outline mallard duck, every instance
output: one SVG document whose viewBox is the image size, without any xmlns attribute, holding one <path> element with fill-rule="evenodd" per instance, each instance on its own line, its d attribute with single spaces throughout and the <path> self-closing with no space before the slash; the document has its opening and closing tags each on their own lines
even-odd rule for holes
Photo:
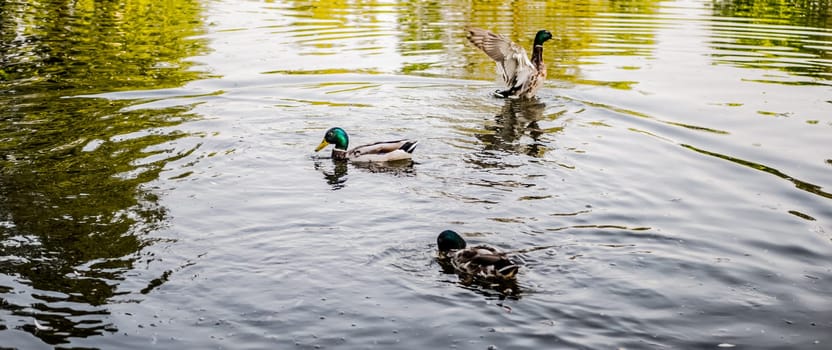
<svg viewBox="0 0 832 350">
<path fill-rule="evenodd" d="M 467 28 L 467 38 L 471 43 L 484 52 L 496 62 L 497 70 L 506 89 L 501 91 L 497 90 L 494 95 L 503 98 L 529 98 L 534 97 L 536 92 L 543 84 L 547 75 L 546 67 L 543 61 L 543 43 L 552 38 L 552 34 L 546 30 L 539 30 L 534 39 L 531 60 L 527 57 L 526 51 L 520 46 L 501 35 L 479 28 Z"/>
<path fill-rule="evenodd" d="M 468 247 L 464 239 L 454 231 L 450 230 L 445 230 L 438 235 L 437 240 L 440 261 L 449 261 L 457 273 L 467 277 L 485 279 L 508 280 L 514 279 L 520 267 L 510 260 L 505 253 L 501 252 L 496 248 L 485 245 L 477 245 L 472 247 Z"/>
<path fill-rule="evenodd" d="M 411 159 L 411 155 L 419 141 L 406 139 L 400 140 L 374 143 L 355 147 L 348 151 L 349 138 L 346 132 L 342 128 L 334 127 L 326 131 L 324 138 L 314 151 L 318 152 L 330 144 L 335 145 L 332 154 L 332 158 L 338 160 L 348 160 L 356 162 L 382 162 Z"/>
</svg>

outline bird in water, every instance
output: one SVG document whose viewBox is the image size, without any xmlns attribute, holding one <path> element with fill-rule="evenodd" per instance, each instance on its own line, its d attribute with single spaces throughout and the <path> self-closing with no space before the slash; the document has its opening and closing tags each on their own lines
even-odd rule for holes
<svg viewBox="0 0 832 350">
<path fill-rule="evenodd" d="M 315 150 L 316 153 L 331 144 L 335 146 L 331 155 L 334 160 L 349 160 L 355 162 L 384 162 L 411 159 L 412 154 L 419 141 L 405 139 L 401 140 L 381 142 L 358 146 L 352 149 L 348 150 L 349 138 L 345 130 L 339 127 L 334 127 L 327 130 L 322 141 Z"/>
<path fill-rule="evenodd" d="M 503 36 L 480 28 L 467 28 L 467 39 L 475 46 L 484 52 L 495 61 L 501 82 L 505 85 L 506 90 L 496 90 L 495 95 L 502 98 L 531 98 L 535 96 L 536 92 L 543 84 L 548 74 L 543 59 L 543 43 L 552 38 L 552 34 L 546 30 L 539 30 L 535 36 L 533 43 L 531 59 L 527 56 L 526 51 L 520 46 Z"/>
<path fill-rule="evenodd" d="M 506 254 L 493 247 L 485 245 L 479 245 L 468 247 L 464 239 L 453 230 L 444 230 L 437 238 L 438 252 L 440 262 L 449 262 L 456 272 L 467 279 L 496 280 L 514 280 L 520 267 L 510 260 Z"/>
</svg>

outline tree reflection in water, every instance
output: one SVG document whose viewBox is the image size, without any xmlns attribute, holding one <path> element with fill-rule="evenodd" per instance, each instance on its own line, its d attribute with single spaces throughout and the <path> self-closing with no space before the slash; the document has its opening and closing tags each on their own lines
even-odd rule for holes
<svg viewBox="0 0 832 350">
<path fill-rule="evenodd" d="M 49 1 L 0 2 L 0 155 L 0 310 L 9 315 L 0 320 L 0 339 L 6 339 L 2 345 L 16 347 L 14 339 L 25 339 L 27 332 L 49 344 L 68 343 L 70 338 L 83 338 L 117 330 L 108 320 L 107 304 L 119 295 L 135 293 L 119 285 L 140 258 L 143 248 L 154 242 L 145 235 L 165 225 L 166 213 L 154 192 L 145 188 L 171 162 L 187 156 L 195 149 L 179 149 L 170 142 L 189 135 L 175 130 L 181 122 L 197 118 L 188 108 L 124 111 L 135 102 L 76 97 L 114 91 L 175 87 L 200 77 L 183 59 L 203 51 L 204 41 L 189 38 L 202 31 L 197 0 L 160 4 L 152 1 L 126 0 L 105 3 Z"/>
</svg>

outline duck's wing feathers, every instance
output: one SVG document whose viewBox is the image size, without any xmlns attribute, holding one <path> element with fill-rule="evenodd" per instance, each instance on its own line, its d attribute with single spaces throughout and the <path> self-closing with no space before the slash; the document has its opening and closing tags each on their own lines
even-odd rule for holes
<svg viewBox="0 0 832 350">
<path fill-rule="evenodd" d="M 483 51 L 496 62 L 498 72 L 504 85 L 509 88 L 519 88 L 533 76 L 537 71 L 529 59 L 527 53 L 523 48 L 501 35 L 479 28 L 467 28 L 467 39 L 475 46 Z"/>
<path fill-rule="evenodd" d="M 484 52 L 495 61 L 499 62 L 504 61 L 506 57 L 510 56 L 513 51 L 524 50 L 502 35 L 493 33 L 484 29 L 476 28 L 467 28 L 467 38 L 471 43 Z"/>
<path fill-rule="evenodd" d="M 475 276 L 488 278 L 493 277 L 510 279 L 514 278 L 519 269 L 505 254 L 490 246 L 479 245 L 477 246 L 458 251 L 452 261 L 455 267 L 461 272 Z"/>
<path fill-rule="evenodd" d="M 391 161 L 411 158 L 411 154 L 416 148 L 418 141 L 405 139 L 401 140 L 381 142 L 359 146 L 354 148 L 348 152 L 348 158 L 354 161 Z"/>
</svg>

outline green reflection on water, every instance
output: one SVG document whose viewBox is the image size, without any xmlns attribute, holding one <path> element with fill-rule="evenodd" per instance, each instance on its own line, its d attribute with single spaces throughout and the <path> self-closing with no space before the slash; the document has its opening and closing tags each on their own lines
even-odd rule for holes
<svg viewBox="0 0 832 350">
<path fill-rule="evenodd" d="M 714 36 L 712 46 L 718 51 L 713 54 L 717 62 L 730 64 L 741 67 L 783 71 L 796 76 L 805 76 L 813 79 L 797 81 L 773 78 L 765 80 L 756 80 L 760 82 L 794 85 L 829 85 L 832 74 L 832 32 L 819 29 L 832 29 L 832 2 L 826 1 L 798 0 L 740 0 L 738 1 L 713 1 L 713 11 L 715 16 L 748 20 L 740 22 L 715 23 L 711 25 Z"/>
<path fill-rule="evenodd" d="M 475 26 L 485 28 L 507 36 L 528 50 L 535 32 L 544 28 L 551 31 L 555 38 L 546 43 L 544 53 L 550 78 L 581 84 L 585 82 L 610 86 L 621 89 L 630 89 L 634 82 L 596 82 L 582 77 L 581 66 L 592 63 L 592 57 L 607 55 L 649 55 L 655 42 L 653 28 L 612 27 L 608 20 L 620 17 L 627 18 L 632 15 L 647 16 L 656 15 L 660 8 L 658 0 L 607 1 L 516 1 L 508 3 L 501 1 L 456 1 L 432 2 L 399 1 L 393 5 L 377 1 L 349 2 L 324 2 L 294 1 L 288 5 L 292 16 L 299 20 L 292 23 L 296 35 L 309 35 L 306 28 L 318 30 L 314 39 L 289 42 L 307 55 L 352 54 L 357 51 L 373 54 L 382 54 L 379 49 L 386 46 L 386 35 L 375 37 L 383 26 L 380 22 L 393 17 L 396 33 L 396 49 L 401 61 L 395 72 L 407 74 L 434 76 L 448 76 L 494 80 L 494 63 L 485 55 L 464 43 L 464 26 Z M 367 60 L 367 64 L 378 66 L 364 68 L 374 71 L 386 63 Z M 615 43 L 616 47 L 612 50 L 598 44 Z M 343 42 L 347 38 L 367 38 L 361 42 L 353 41 Z M 336 37 L 330 33 L 343 33 Z M 286 74 L 292 70 L 280 70 Z"/>
<path fill-rule="evenodd" d="M 655 44 L 655 34 L 651 28 L 619 28 L 609 23 L 617 18 L 627 18 L 632 15 L 657 15 L 659 8 L 659 1 L 654 0 L 614 1 L 548 1 L 544 3 L 525 1 L 513 2 L 509 5 L 502 5 L 502 2 L 475 2 L 466 14 L 465 24 L 489 29 L 507 36 L 530 52 L 531 41 L 535 32 L 540 29 L 548 29 L 555 37 L 544 45 L 544 58 L 547 63 L 548 77 L 576 84 L 605 85 L 620 89 L 631 89 L 634 82 L 619 82 L 615 81 L 601 82 L 586 80 L 581 70 L 582 66 L 595 63 L 593 57 L 606 55 L 647 56 L 651 54 L 651 46 Z M 476 50 L 464 50 L 468 60 L 475 63 L 469 72 L 473 76 L 493 79 L 494 73 L 493 61 Z M 599 46 L 599 44 L 615 44 L 615 48 Z"/>
<path fill-rule="evenodd" d="M 186 107 L 122 112 L 132 102 L 72 97 L 112 91 L 176 87 L 202 76 L 185 59 L 205 50 L 206 42 L 190 38 L 202 32 L 201 7 L 197 1 L 166 1 L 128 0 L 104 2 L 79 0 L 74 2 L 54 1 L 0 2 L 0 147 L 0 257 L 0 273 L 14 278 L 14 285 L 0 286 L 1 307 L 22 318 L 26 325 L 0 323 L 0 329 L 11 327 L 26 331 L 51 344 L 65 343 L 71 337 L 84 337 L 115 330 L 102 316 L 80 320 L 75 316 L 108 314 L 102 306 L 115 296 L 130 291 L 119 291 L 118 282 L 150 241 L 141 235 L 164 225 L 165 211 L 155 194 L 141 186 L 157 177 L 167 162 L 186 156 L 189 151 L 175 151 L 168 142 L 187 135 L 174 130 L 179 123 L 196 117 Z M 36 329 L 33 318 L 52 330 Z M 11 296 L 29 290 L 27 298 Z"/>
<path fill-rule="evenodd" d="M 349 72 L 362 70 L 389 71 L 411 75 L 442 76 L 486 80 L 494 80 L 494 65 L 489 58 L 465 42 L 462 28 L 466 26 L 483 27 L 507 36 L 528 50 L 533 35 L 538 29 L 546 28 L 555 35 L 543 48 L 550 80 L 580 85 L 597 85 L 626 90 L 634 89 L 639 82 L 614 76 L 600 80 L 586 73 L 596 64 L 606 64 L 617 59 L 621 62 L 620 70 L 636 70 L 645 68 L 637 58 L 652 59 L 663 53 L 655 51 L 660 43 L 657 37 L 664 31 L 686 22 L 704 23 L 707 31 L 707 47 L 690 49 L 702 50 L 716 62 L 741 67 L 787 72 L 788 76 L 762 80 L 767 83 L 802 85 L 827 85 L 832 75 L 832 44 L 828 29 L 832 27 L 829 2 L 771 0 L 714 1 L 706 4 L 650 0 L 608 1 L 474 1 L 456 1 L 420 2 L 400 1 L 393 4 L 370 1 L 357 3 L 296 1 L 289 4 L 290 16 L 298 18 L 294 35 L 309 35 L 310 30 L 322 35 L 314 39 L 289 42 L 307 55 L 343 55 L 348 59 L 364 62 L 366 57 L 385 54 L 383 48 L 395 44 L 398 56 L 385 60 L 366 59 L 367 67 L 329 67 L 318 71 L 342 69 Z M 382 23 L 391 18 L 396 33 L 381 33 L 389 23 Z M 389 42 L 391 34 L 397 40 Z M 280 71 L 292 72 L 293 68 Z"/>
<path fill-rule="evenodd" d="M 725 17 L 738 17 L 749 18 L 758 23 L 777 24 L 823 28 L 832 28 L 832 3 L 827 1 L 807 0 L 717 0 L 713 2 L 713 7 L 716 14 Z"/>
</svg>

